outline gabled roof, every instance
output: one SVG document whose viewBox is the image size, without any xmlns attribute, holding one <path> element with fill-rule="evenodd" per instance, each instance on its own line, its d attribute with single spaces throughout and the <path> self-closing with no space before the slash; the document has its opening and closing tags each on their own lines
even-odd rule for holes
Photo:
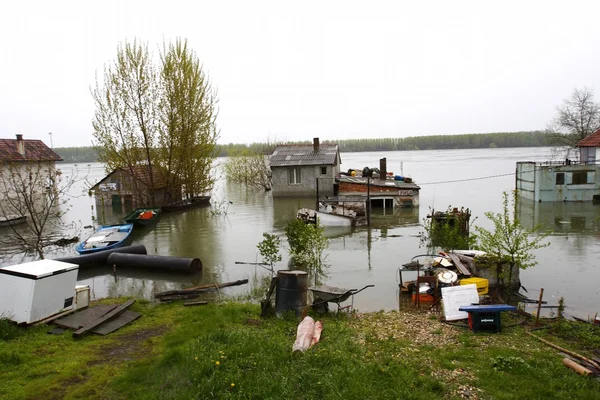
<svg viewBox="0 0 600 400">
<path fill-rule="evenodd" d="M 159 189 L 163 188 L 167 186 L 167 173 L 163 169 L 153 165 L 152 169 L 153 173 L 154 189 Z M 150 168 L 145 165 L 138 165 L 133 167 L 133 176 L 138 180 L 147 186 L 150 186 Z M 101 183 L 117 172 L 120 171 L 128 175 L 132 175 L 129 169 L 124 168 L 120 168 L 114 170 L 107 175 L 94 185 L 93 185 L 91 189 L 95 188 Z"/>
<path fill-rule="evenodd" d="M 590 135 L 578 142 L 575 146 L 576 147 L 600 147 L 600 129 L 598 129 Z"/>
<path fill-rule="evenodd" d="M 63 159 L 40 140 L 23 139 L 22 141 L 24 146 L 24 155 L 20 154 L 17 148 L 17 139 L 0 139 L 0 162 L 11 162 L 34 161 L 63 161 Z"/>
<path fill-rule="evenodd" d="M 321 143 L 316 153 L 312 144 L 300 145 L 283 145 L 276 147 L 269 159 L 270 167 L 301 166 L 312 165 L 337 165 L 339 154 L 339 148 L 337 144 L 329 144 Z"/>
</svg>

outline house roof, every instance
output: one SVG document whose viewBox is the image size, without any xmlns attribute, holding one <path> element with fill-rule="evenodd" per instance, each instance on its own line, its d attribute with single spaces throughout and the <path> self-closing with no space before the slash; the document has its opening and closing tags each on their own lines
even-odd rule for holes
<svg viewBox="0 0 600 400">
<path fill-rule="evenodd" d="M 337 144 L 331 144 L 321 143 L 317 152 L 315 152 L 313 144 L 301 145 L 283 145 L 276 147 L 269 159 L 270 167 L 276 167 L 298 166 L 315 165 L 337 165 L 339 154 L 339 148 Z"/>
<path fill-rule="evenodd" d="M 63 161 L 63 159 L 40 140 L 26 139 L 28 140 L 22 139 L 24 147 L 24 155 L 20 154 L 17 148 L 17 139 L 0 139 L 0 162 L 44 161 Z"/>
<path fill-rule="evenodd" d="M 600 129 L 598 129 L 590 135 L 578 142 L 575 146 L 576 147 L 600 147 Z"/>
<path fill-rule="evenodd" d="M 133 167 L 133 176 L 147 186 L 150 186 L 150 168 L 145 165 L 138 165 Z M 154 185 L 154 189 L 159 189 L 163 188 L 167 186 L 167 175 L 165 171 L 157 166 L 152 166 Z M 121 171 L 131 176 L 129 169 L 124 168 L 120 168 L 114 170 L 107 175 L 94 185 L 93 185 L 91 189 L 95 188 L 101 183 L 117 172 Z"/>
</svg>

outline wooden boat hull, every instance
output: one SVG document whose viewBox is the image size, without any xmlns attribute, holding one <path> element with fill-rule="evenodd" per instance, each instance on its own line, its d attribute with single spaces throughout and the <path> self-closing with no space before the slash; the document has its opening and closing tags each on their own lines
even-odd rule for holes
<svg viewBox="0 0 600 400">
<path fill-rule="evenodd" d="M 133 229 L 133 224 L 123 224 L 119 225 L 110 225 L 102 226 L 93 234 L 87 239 L 76 246 L 76 251 L 80 254 L 88 254 L 111 249 L 122 247 L 130 244 L 131 240 L 131 233 Z"/>
<path fill-rule="evenodd" d="M 170 212 L 183 211 L 188 209 L 204 207 L 210 205 L 210 200 L 211 196 L 198 196 L 186 199 L 169 204 L 161 207 L 162 212 Z"/>
<path fill-rule="evenodd" d="M 137 226 L 148 226 L 157 223 L 160 218 L 161 214 L 161 208 L 138 208 L 133 211 L 125 216 L 123 219 L 126 223 L 131 223 Z M 149 219 L 144 217 L 148 215 L 152 215 Z"/>
<path fill-rule="evenodd" d="M 8 227 L 22 224 L 26 222 L 26 216 L 12 215 L 7 215 L 9 216 L 4 216 L 0 217 L 0 227 Z"/>
<path fill-rule="evenodd" d="M 303 208 L 298 211 L 297 217 L 307 223 L 317 223 L 323 226 L 336 226 L 349 227 L 354 225 L 355 218 L 351 216 L 338 214 L 337 213 L 329 212 L 316 211 L 311 209 Z"/>
</svg>

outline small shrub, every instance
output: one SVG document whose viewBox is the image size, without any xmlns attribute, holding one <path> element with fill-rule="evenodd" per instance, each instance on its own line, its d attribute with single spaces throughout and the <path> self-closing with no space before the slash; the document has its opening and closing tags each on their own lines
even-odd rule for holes
<svg viewBox="0 0 600 400">
<path fill-rule="evenodd" d="M 8 341 L 20 336 L 21 332 L 20 328 L 13 323 L 12 321 L 7 318 L 0 318 L 0 340 L 4 341 Z"/>
<path fill-rule="evenodd" d="M 502 356 L 498 356 L 491 359 L 492 363 L 493 369 L 497 371 L 507 371 L 524 368 L 528 366 L 526 362 L 520 357 L 511 356 L 507 357 Z"/>
<path fill-rule="evenodd" d="M 10 366 L 14 366 L 18 365 L 22 363 L 22 358 L 17 354 L 13 352 L 0 352 L 0 365 Z"/>
</svg>

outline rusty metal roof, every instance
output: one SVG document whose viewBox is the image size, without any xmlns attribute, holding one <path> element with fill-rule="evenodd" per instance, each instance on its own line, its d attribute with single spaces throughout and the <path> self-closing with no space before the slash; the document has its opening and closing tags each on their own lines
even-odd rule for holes
<svg viewBox="0 0 600 400">
<path fill-rule="evenodd" d="M 590 135 L 578 142 L 575 146 L 576 147 L 600 147 L 600 129 L 598 129 Z"/>
<path fill-rule="evenodd" d="M 308 145 L 284 145 L 276 147 L 269 159 L 270 167 L 276 167 L 301 166 L 314 165 L 337 165 L 339 154 L 339 148 L 337 144 L 331 144 L 321 143 L 316 153 L 312 144 Z"/>
<path fill-rule="evenodd" d="M 363 177 L 357 177 L 343 176 L 339 178 L 339 182 L 342 182 L 367 185 L 368 182 L 371 186 L 385 187 L 401 189 L 411 189 L 420 190 L 420 187 L 416 184 L 412 182 L 411 183 L 407 183 L 403 181 L 390 180 L 370 179 Z"/>
<path fill-rule="evenodd" d="M 63 161 L 63 159 L 40 140 L 26 139 L 22 140 L 24 147 L 24 155 L 20 154 L 17 148 L 17 139 L 0 139 L 0 162 L 12 162 L 35 161 Z"/>
<path fill-rule="evenodd" d="M 133 173 L 133 177 L 135 178 L 147 186 L 150 186 L 150 168 L 146 165 L 137 165 L 132 168 Z M 164 170 L 156 166 L 152 167 L 153 174 L 154 188 L 157 189 L 161 189 L 167 187 L 167 172 Z M 126 168 L 122 168 L 120 169 L 116 169 L 111 172 L 94 185 L 92 186 L 91 190 L 94 190 L 96 187 L 118 171 L 121 171 L 126 174 L 131 176 L 130 170 Z"/>
</svg>

